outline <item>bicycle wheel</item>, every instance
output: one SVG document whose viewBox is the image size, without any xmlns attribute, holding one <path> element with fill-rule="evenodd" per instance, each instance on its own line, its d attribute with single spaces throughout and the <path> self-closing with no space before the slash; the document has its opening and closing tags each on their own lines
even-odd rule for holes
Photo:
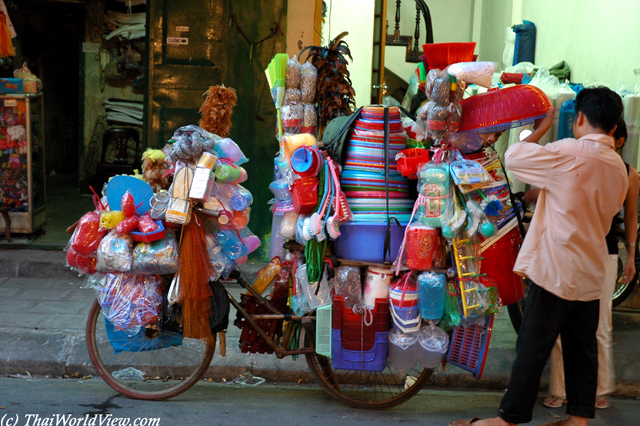
<svg viewBox="0 0 640 426">
<path fill-rule="evenodd" d="M 327 393 L 337 400 L 350 407 L 364 409 L 384 409 L 393 407 L 405 402 L 422 389 L 432 375 L 432 369 L 424 369 L 417 363 L 411 370 L 406 372 L 399 371 L 387 364 L 386 368 L 381 372 L 333 369 L 331 359 L 316 353 L 306 354 L 307 363 L 316 380 Z M 307 336 L 306 343 L 315 342 L 315 336 Z"/>
<path fill-rule="evenodd" d="M 93 364 L 100 375 L 110 387 L 129 398 L 145 400 L 164 400 L 178 395 L 186 391 L 202 378 L 210 365 L 215 349 L 215 339 L 211 344 L 200 340 L 183 338 L 180 345 L 165 347 L 158 345 L 159 349 L 142 350 L 143 347 L 149 348 L 150 340 L 143 333 L 133 338 L 114 336 L 113 331 L 101 313 L 101 306 L 96 300 L 91 308 L 86 326 L 86 337 L 89 355 Z M 114 346 L 125 350 L 119 352 L 114 350 Z M 173 338 L 181 339 L 175 332 Z M 111 341 L 107 334 L 111 334 Z"/>
<path fill-rule="evenodd" d="M 618 250 L 617 273 L 615 286 L 613 294 L 612 306 L 615 307 L 622 303 L 631 293 L 637 284 L 638 278 L 639 259 L 637 255 L 635 260 L 636 264 L 636 272 L 631 281 L 625 285 L 618 282 L 624 273 L 624 267 L 629 257 L 626 244 L 626 238 L 623 232 L 616 234 Z"/>
</svg>

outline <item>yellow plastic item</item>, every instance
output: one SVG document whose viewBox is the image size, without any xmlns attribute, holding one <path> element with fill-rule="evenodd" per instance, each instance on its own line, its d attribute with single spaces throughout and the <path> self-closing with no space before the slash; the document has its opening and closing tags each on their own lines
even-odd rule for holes
<svg viewBox="0 0 640 426">
<path fill-rule="evenodd" d="M 100 227 L 107 229 L 113 229 L 120 222 L 126 218 L 125 214 L 119 210 L 112 210 L 114 211 L 109 211 L 101 213 L 100 222 Z"/>
<path fill-rule="evenodd" d="M 477 291 L 477 287 L 467 287 L 465 283 L 470 277 L 476 277 L 479 275 L 475 272 L 464 272 L 464 268 L 462 268 L 462 261 L 472 259 L 473 261 L 473 256 L 464 254 L 463 252 L 468 250 L 461 249 L 461 247 L 466 248 L 470 243 L 469 239 L 454 238 L 453 242 L 454 256 L 458 272 L 462 303 L 463 307 L 463 313 L 465 318 L 468 317 L 468 314 L 471 309 L 479 307 L 479 304 L 469 306 L 467 303 L 467 294 L 474 291 Z"/>
<path fill-rule="evenodd" d="M 266 290 L 277 275 L 279 271 L 283 266 L 282 262 L 278 258 L 274 258 L 268 265 L 263 268 L 262 272 L 253 285 L 253 289 L 260 294 L 261 294 Z"/>
</svg>

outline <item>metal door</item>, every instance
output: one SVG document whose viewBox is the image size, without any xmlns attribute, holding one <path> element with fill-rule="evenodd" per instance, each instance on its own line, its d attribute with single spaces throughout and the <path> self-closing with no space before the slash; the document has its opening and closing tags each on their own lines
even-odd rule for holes
<svg viewBox="0 0 640 426">
<path fill-rule="evenodd" d="M 148 37 L 147 44 L 147 81 L 145 95 L 145 136 L 146 146 L 159 149 L 170 139 L 176 129 L 186 124 L 197 124 L 200 118 L 199 109 L 203 99 L 204 92 L 212 85 L 221 84 L 226 81 L 228 60 L 228 5 L 227 1 L 205 0 L 173 1 L 168 0 L 150 0 L 147 4 L 148 9 L 147 18 Z"/>
</svg>

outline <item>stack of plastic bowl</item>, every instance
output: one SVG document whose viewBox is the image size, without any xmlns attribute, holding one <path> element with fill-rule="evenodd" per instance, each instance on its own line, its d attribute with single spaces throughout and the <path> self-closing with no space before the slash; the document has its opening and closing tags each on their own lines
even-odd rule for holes
<svg viewBox="0 0 640 426">
<path fill-rule="evenodd" d="M 414 202 L 409 197 L 409 188 L 407 178 L 403 177 L 398 170 L 395 158 L 398 153 L 406 148 L 407 136 L 403 128 L 399 109 L 395 107 L 389 108 L 389 145 L 388 149 L 389 167 L 389 194 L 387 199 L 385 172 L 384 108 L 379 106 L 369 106 L 363 108 L 361 115 L 356 121 L 345 150 L 344 169 L 340 176 L 341 189 L 345 194 L 353 214 L 353 221 L 341 224 L 341 237 L 336 240 L 335 247 L 339 258 L 374 263 L 381 263 L 394 260 L 402 241 L 402 235 L 394 229 L 403 232 L 403 228 L 392 227 L 390 244 L 391 252 L 390 258 L 384 258 L 384 237 L 387 227 L 387 201 L 389 216 L 396 218 L 404 226 L 409 221 Z"/>
</svg>

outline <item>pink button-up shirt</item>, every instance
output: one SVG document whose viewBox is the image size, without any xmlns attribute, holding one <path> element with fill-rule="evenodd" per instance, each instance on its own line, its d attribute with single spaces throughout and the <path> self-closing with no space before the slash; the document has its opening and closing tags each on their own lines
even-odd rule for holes
<svg viewBox="0 0 640 426">
<path fill-rule="evenodd" d="M 512 145 L 505 154 L 506 166 L 518 179 L 541 189 L 533 218 L 514 267 L 515 272 L 528 278 L 548 291 L 565 300 L 588 301 L 600 298 L 607 253 L 605 237 L 609 230 L 614 215 L 621 210 L 627 190 L 628 180 L 626 169 L 622 160 L 615 152 L 613 138 L 603 134 L 590 134 L 578 139 L 565 139 L 542 146 L 535 143 L 521 142 Z"/>
</svg>

